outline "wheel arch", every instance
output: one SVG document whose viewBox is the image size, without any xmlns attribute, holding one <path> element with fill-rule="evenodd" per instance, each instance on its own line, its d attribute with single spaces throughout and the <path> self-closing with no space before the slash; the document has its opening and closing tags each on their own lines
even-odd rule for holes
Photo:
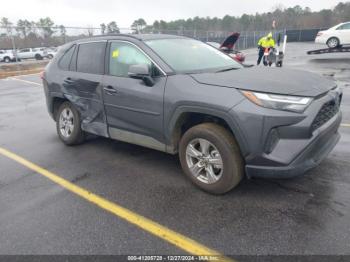
<svg viewBox="0 0 350 262">
<path fill-rule="evenodd" d="M 59 108 L 61 104 L 67 101 L 70 101 L 66 98 L 58 96 L 54 96 L 53 98 L 52 96 L 51 109 L 50 107 L 50 112 L 54 120 L 56 121 L 56 115 Z"/>
<path fill-rule="evenodd" d="M 247 154 L 247 144 L 243 135 L 236 121 L 225 112 L 217 110 L 203 108 L 193 107 L 183 107 L 178 109 L 177 109 L 167 126 L 166 137 L 174 152 L 178 152 L 178 145 L 181 138 L 184 133 L 190 128 L 198 124 L 212 122 L 222 126 L 228 130 L 233 136 L 236 140 L 240 148 L 241 152 L 243 156 Z"/>
</svg>

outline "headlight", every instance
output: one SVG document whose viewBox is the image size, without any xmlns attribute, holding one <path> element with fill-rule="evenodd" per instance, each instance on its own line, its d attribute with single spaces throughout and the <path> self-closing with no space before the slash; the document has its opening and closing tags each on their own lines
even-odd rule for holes
<svg viewBox="0 0 350 262">
<path fill-rule="evenodd" d="M 312 100 L 312 98 L 308 97 L 281 95 L 263 93 L 241 90 L 242 94 L 249 100 L 257 105 L 268 108 L 280 110 L 291 111 L 300 113 L 304 111 L 308 106 Z"/>
</svg>

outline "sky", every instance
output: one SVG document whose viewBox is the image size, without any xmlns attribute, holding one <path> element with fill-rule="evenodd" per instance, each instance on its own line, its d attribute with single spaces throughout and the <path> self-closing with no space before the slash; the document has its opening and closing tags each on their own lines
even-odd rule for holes
<svg viewBox="0 0 350 262">
<path fill-rule="evenodd" d="M 162 20 L 169 21 L 179 19 L 185 19 L 196 16 L 205 17 L 222 17 L 227 14 L 236 16 L 240 16 L 244 13 L 251 14 L 258 12 L 265 12 L 272 11 L 275 6 L 281 4 L 285 7 L 291 7 L 298 5 L 304 7 L 308 6 L 314 11 L 326 8 L 332 8 L 340 1 L 336 0 L 272 0 L 268 1 L 256 0 L 244 0 L 240 1 L 232 0 L 171 0 L 18 0 L 14 1 L 2 1 L 0 13 L 0 17 L 8 17 L 10 21 L 15 22 L 19 19 L 25 19 L 36 22 L 39 18 L 48 16 L 58 25 L 87 27 L 88 26 L 98 27 L 102 23 L 107 23 L 115 20 L 120 28 L 129 28 L 133 21 L 141 17 L 145 19 L 147 24 L 151 24 L 156 20 Z"/>
</svg>

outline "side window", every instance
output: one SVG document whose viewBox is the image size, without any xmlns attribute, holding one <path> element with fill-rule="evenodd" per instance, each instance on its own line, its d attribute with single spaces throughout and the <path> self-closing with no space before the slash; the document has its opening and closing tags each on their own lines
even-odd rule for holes
<svg viewBox="0 0 350 262">
<path fill-rule="evenodd" d="M 103 74 L 104 72 L 104 59 L 106 42 L 92 42 L 90 43 L 80 44 L 79 47 L 77 58 L 77 71 L 79 72 L 95 74 Z"/>
<path fill-rule="evenodd" d="M 76 47 L 72 56 L 72 57 L 69 67 L 69 71 L 76 71 L 77 65 L 77 58 L 78 48 Z"/>
<path fill-rule="evenodd" d="M 343 25 L 342 28 L 343 29 L 349 30 L 350 28 L 350 23 L 347 23 Z"/>
<path fill-rule="evenodd" d="M 131 44 L 124 42 L 111 42 L 110 46 L 109 55 L 109 75 L 121 77 L 128 77 L 128 72 L 131 65 L 141 64 L 145 64 L 149 66 L 152 70 L 154 76 L 159 76 L 160 74 L 158 70 L 152 63 L 149 58 L 145 55 L 137 48 Z"/>
<path fill-rule="evenodd" d="M 345 30 L 350 29 L 350 23 L 345 23 L 347 24 L 344 24 L 338 27 L 336 30 Z"/>
<path fill-rule="evenodd" d="M 58 63 L 58 66 L 62 69 L 68 71 L 72 55 L 75 49 L 76 49 L 74 44 L 73 46 L 68 49 L 63 55 L 60 59 Z"/>
</svg>

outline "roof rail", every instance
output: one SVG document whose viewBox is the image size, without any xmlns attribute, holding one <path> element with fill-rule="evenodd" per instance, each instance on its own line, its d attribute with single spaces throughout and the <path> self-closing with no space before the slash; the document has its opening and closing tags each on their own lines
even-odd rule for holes
<svg viewBox="0 0 350 262">
<path fill-rule="evenodd" d="M 110 33 L 106 34 L 94 35 L 88 38 L 100 37 L 113 36 L 122 36 L 129 37 L 140 40 L 140 38 L 136 37 L 135 34 L 131 34 L 115 33 Z"/>
</svg>

